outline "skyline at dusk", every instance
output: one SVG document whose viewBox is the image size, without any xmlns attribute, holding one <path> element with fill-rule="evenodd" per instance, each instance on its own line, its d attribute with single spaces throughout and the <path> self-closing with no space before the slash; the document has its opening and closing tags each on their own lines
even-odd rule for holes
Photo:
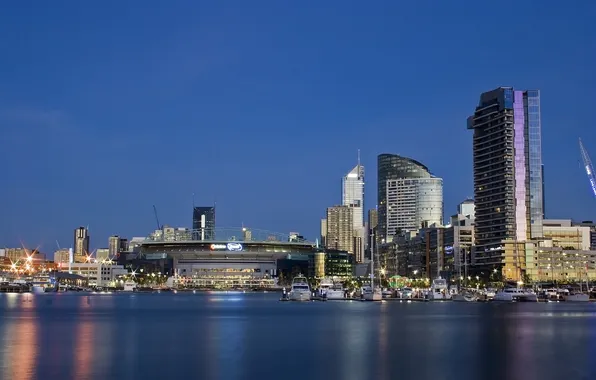
<svg viewBox="0 0 596 380">
<path fill-rule="evenodd" d="M 109 235 L 146 236 L 156 227 L 153 205 L 157 208 L 161 224 L 192 228 L 193 196 L 196 207 L 217 204 L 217 227 L 246 227 L 288 233 L 295 230 L 314 242 L 327 207 L 342 203 L 342 177 L 356 166 L 359 152 L 365 171 L 364 213 L 377 204 L 377 156 L 383 153 L 398 154 L 421 162 L 443 180 L 444 220 L 456 212 L 457 204 L 473 196 L 472 167 L 472 132 L 466 128 L 466 119 L 473 114 L 481 93 L 503 86 L 540 90 L 542 122 L 542 157 L 545 173 L 546 218 L 596 221 L 596 203 L 582 165 L 578 142 L 580 136 L 589 153 L 596 158 L 596 133 L 590 111 L 594 100 L 596 53 L 596 4 L 584 1 L 562 9 L 553 0 L 539 3 L 505 1 L 499 7 L 456 0 L 447 4 L 384 3 L 374 8 L 354 2 L 301 2 L 300 7 L 273 2 L 216 4 L 148 1 L 143 8 L 111 1 L 96 6 L 57 1 L 32 7 L 21 3 L 7 4 L 0 16 L 0 43 L 5 57 L 0 63 L 0 127 L 2 132 L 0 158 L 5 162 L 0 191 L 0 247 L 25 245 L 50 254 L 59 242 L 62 247 L 71 246 L 74 228 L 89 225 L 91 248 L 107 247 Z"/>
</svg>

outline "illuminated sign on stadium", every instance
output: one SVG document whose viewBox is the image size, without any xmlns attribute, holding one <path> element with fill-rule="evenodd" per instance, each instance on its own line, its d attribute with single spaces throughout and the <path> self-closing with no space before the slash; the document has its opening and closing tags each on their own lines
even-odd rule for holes
<svg viewBox="0 0 596 380">
<path fill-rule="evenodd" d="M 210 249 L 213 250 L 221 250 L 236 251 L 240 251 L 244 250 L 242 244 L 238 243 L 228 243 L 226 244 L 211 244 Z"/>
</svg>

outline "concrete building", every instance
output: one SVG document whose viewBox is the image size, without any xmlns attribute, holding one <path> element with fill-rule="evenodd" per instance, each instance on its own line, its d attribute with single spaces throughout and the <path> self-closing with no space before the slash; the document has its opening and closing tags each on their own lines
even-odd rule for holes
<svg viewBox="0 0 596 380">
<path fill-rule="evenodd" d="M 164 226 L 161 230 L 156 230 L 151 234 L 149 238 L 150 240 L 165 241 L 189 241 L 193 240 L 193 231 L 187 228 L 181 227 L 176 228 L 167 226 Z"/>
<path fill-rule="evenodd" d="M 541 144 L 540 92 L 536 90 L 517 91 L 510 87 L 501 87 L 482 94 L 473 116 L 468 117 L 467 127 L 474 132 L 473 138 L 475 221 L 475 263 L 479 271 L 490 272 L 494 269 L 501 268 L 504 262 L 504 241 L 523 242 L 543 237 L 543 217 L 544 213 Z"/>
<path fill-rule="evenodd" d="M 504 257 L 503 276 L 507 279 L 517 281 L 529 279 L 533 281 L 562 280 L 576 280 L 596 277 L 596 263 L 592 258 L 596 256 L 596 251 L 591 250 L 591 230 L 589 226 L 576 226 L 569 220 L 552 220 L 544 219 L 543 224 L 543 231 L 544 237 L 526 241 L 505 240 L 503 245 L 504 249 Z"/>
<path fill-rule="evenodd" d="M 80 227 L 74 230 L 74 241 L 73 245 L 74 249 L 74 261 L 83 263 L 87 261 L 87 257 L 90 253 L 90 238 L 87 227 Z"/>
<path fill-rule="evenodd" d="M 116 255 L 114 255 L 114 256 L 110 254 L 110 249 L 108 248 L 97 248 L 95 252 L 95 260 L 100 263 L 116 257 Z M 117 252 L 118 254 L 121 252 L 126 252 L 124 251 L 119 251 Z"/>
<path fill-rule="evenodd" d="M 126 238 L 122 238 L 117 235 L 114 235 L 109 237 L 108 247 L 109 251 L 109 257 L 116 257 L 119 253 L 128 251 L 128 241 Z"/>
<path fill-rule="evenodd" d="M 98 263 L 73 263 L 71 266 L 71 273 L 81 276 L 87 280 L 90 286 L 107 287 L 116 287 L 116 282 L 120 276 L 128 275 L 128 271 L 121 265 Z M 63 267 L 63 271 L 67 271 L 67 269 Z"/>
<path fill-rule="evenodd" d="M 467 272 L 467 267 L 473 264 L 474 227 L 475 213 L 474 200 L 466 200 L 458 205 L 457 214 L 452 216 L 449 224 L 446 229 L 445 234 L 446 249 L 447 253 L 453 255 L 454 265 L 455 271 L 461 276 Z"/>
<path fill-rule="evenodd" d="M 64 265 L 68 265 L 70 258 L 69 249 L 58 249 L 58 250 L 54 252 L 54 257 L 53 259 L 54 263 Z"/>
<path fill-rule="evenodd" d="M 346 251 L 354 254 L 354 240 L 353 217 L 354 208 L 349 206 L 334 206 L 327 208 L 326 222 L 327 226 L 326 241 L 326 248 Z"/>
</svg>

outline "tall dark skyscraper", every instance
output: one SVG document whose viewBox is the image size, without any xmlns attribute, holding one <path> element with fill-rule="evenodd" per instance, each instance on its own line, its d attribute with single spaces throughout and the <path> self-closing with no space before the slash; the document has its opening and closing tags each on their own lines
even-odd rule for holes
<svg viewBox="0 0 596 380">
<path fill-rule="evenodd" d="M 74 260 L 77 262 L 85 262 L 86 256 L 92 252 L 89 251 L 90 239 L 88 232 L 88 229 L 84 227 L 80 227 L 74 230 L 74 241 L 73 245 L 74 255 Z"/>
<path fill-rule="evenodd" d="M 215 206 L 211 207 L 193 207 L 193 240 L 215 240 Z"/>
<path fill-rule="evenodd" d="M 473 130 L 474 192 L 476 212 L 475 227 L 475 238 L 476 242 L 475 263 L 481 267 L 500 265 L 504 263 L 503 240 L 523 242 L 533 238 L 542 237 L 544 208 L 543 197 L 543 175 L 541 149 L 541 129 L 540 94 L 538 90 L 517 91 L 510 87 L 501 87 L 482 94 L 473 116 L 468 118 L 467 128 Z"/>
<path fill-rule="evenodd" d="M 378 213 L 377 242 L 381 243 L 387 240 L 387 181 L 390 180 L 428 178 L 432 177 L 428 168 L 419 162 L 412 159 L 393 154 L 380 154 L 378 157 L 378 163 L 377 167 L 378 173 Z"/>
</svg>

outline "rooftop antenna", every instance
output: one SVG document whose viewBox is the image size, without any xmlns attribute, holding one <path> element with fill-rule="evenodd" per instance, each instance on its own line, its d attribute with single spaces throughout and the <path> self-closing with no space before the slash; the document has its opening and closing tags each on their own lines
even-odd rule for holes
<svg viewBox="0 0 596 380">
<path fill-rule="evenodd" d="M 195 207 L 195 194 L 193 191 L 192 196 L 192 201 L 193 211 Z"/>
<path fill-rule="evenodd" d="M 361 162 L 360 157 L 360 149 L 358 149 L 357 152 L 357 157 L 358 167 L 360 167 L 360 160 Z"/>
</svg>

